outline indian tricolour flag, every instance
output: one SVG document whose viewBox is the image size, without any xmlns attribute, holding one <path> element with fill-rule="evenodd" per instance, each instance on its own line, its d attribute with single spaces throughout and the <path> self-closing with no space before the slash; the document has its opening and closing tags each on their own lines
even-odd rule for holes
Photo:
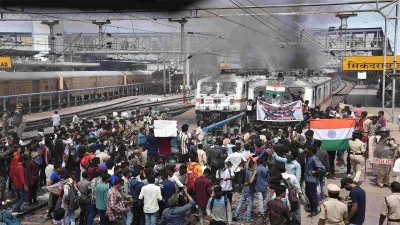
<svg viewBox="0 0 400 225">
<path fill-rule="evenodd" d="M 284 86 L 271 85 L 267 85 L 266 88 L 266 93 L 269 94 L 273 95 L 274 94 L 278 96 L 284 95 L 286 87 Z"/>
<path fill-rule="evenodd" d="M 322 141 L 321 149 L 329 151 L 346 150 L 348 149 L 348 142 L 351 138 L 354 130 L 355 124 L 355 119 L 316 119 L 310 121 L 310 129 L 314 131 L 314 138 Z"/>
</svg>

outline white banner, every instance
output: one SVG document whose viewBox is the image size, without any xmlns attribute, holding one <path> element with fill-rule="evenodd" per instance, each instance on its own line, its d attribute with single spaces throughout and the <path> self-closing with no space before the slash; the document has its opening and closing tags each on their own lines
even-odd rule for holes
<svg viewBox="0 0 400 225">
<path fill-rule="evenodd" d="M 154 120 L 154 133 L 155 137 L 176 137 L 178 129 L 177 128 L 177 121 L 175 120 Z"/>
<path fill-rule="evenodd" d="M 358 79 L 367 79 L 367 72 L 358 72 Z"/>
<path fill-rule="evenodd" d="M 257 120 L 266 121 L 283 121 L 281 122 L 290 121 L 302 121 L 303 119 L 302 106 L 302 102 L 301 101 L 297 101 L 283 105 L 275 105 L 266 103 L 261 101 L 257 101 Z"/>
</svg>

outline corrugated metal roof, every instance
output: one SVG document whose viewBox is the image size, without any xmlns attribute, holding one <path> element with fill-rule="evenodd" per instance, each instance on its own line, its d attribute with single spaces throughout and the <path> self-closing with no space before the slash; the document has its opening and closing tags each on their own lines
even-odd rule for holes
<svg viewBox="0 0 400 225">
<path fill-rule="evenodd" d="M 51 79 L 59 79 L 59 76 L 54 72 L 0 72 L 0 81 L 20 80 L 32 80 Z"/>
</svg>

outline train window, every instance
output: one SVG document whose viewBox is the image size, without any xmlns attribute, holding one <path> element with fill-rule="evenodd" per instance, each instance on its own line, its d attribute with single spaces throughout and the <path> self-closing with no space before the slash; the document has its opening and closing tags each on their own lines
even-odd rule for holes
<svg viewBox="0 0 400 225">
<path fill-rule="evenodd" d="M 221 83 L 220 86 L 220 94 L 235 94 L 236 92 L 237 83 L 233 82 L 228 82 L 224 83 Z"/>
<path fill-rule="evenodd" d="M 245 94 L 246 92 L 246 85 L 244 84 L 243 83 L 242 94 Z"/>
<path fill-rule="evenodd" d="M 217 92 L 217 84 L 215 83 L 201 83 L 200 88 L 200 93 L 203 94 L 208 94 L 206 95 L 212 94 L 216 94 Z"/>
<path fill-rule="evenodd" d="M 320 99 L 321 97 L 322 88 L 319 88 L 318 91 L 318 95 L 317 99 Z"/>
</svg>

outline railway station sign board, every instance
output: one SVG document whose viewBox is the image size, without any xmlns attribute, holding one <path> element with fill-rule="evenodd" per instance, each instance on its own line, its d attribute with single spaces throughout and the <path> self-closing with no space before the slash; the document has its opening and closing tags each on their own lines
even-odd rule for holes
<svg viewBox="0 0 400 225">
<path fill-rule="evenodd" d="M 0 68 L 12 68 L 12 66 L 11 57 L 7 56 L 3 56 L 1 57 L 0 58 Z"/>
<path fill-rule="evenodd" d="M 383 69 L 383 56 L 345 56 L 347 57 L 343 57 L 342 66 L 342 70 L 345 71 L 382 71 Z M 386 69 L 394 69 L 393 60 L 394 62 L 394 56 L 387 56 L 386 59 Z M 400 65 L 399 61 L 396 65 L 398 71 L 400 69 Z"/>
</svg>

